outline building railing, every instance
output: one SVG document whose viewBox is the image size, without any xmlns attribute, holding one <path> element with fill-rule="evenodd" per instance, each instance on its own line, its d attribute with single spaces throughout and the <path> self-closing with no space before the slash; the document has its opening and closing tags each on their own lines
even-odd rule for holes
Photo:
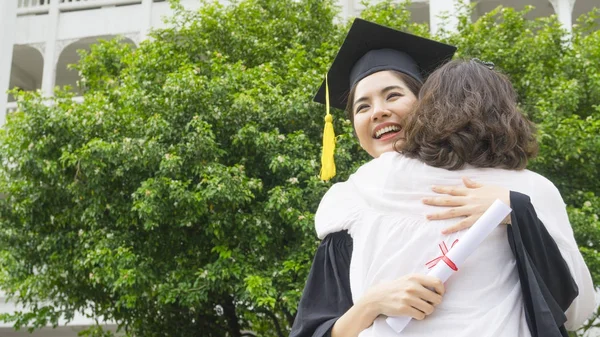
<svg viewBox="0 0 600 337">
<path fill-rule="evenodd" d="M 8 102 L 6 106 L 6 113 L 7 115 L 11 113 L 16 112 L 18 109 L 17 102 Z"/>
<path fill-rule="evenodd" d="M 59 11 L 72 11 L 93 9 L 110 6 L 128 5 L 135 4 L 141 4 L 143 0 L 11 0 L 18 2 L 17 9 L 17 15 L 25 15 L 46 14 L 49 12 L 52 1 L 59 1 L 58 5 Z M 163 0 L 154 0 L 154 2 L 165 1 Z M 4 1 L 12 1 L 10 0 L 1 0 Z"/>
<path fill-rule="evenodd" d="M 6 106 L 6 113 L 7 115 L 14 112 L 18 111 L 18 104 L 15 100 L 15 102 L 8 102 Z M 77 103 L 82 103 L 84 99 L 84 97 L 82 96 L 76 96 L 72 98 L 73 101 Z"/>
</svg>

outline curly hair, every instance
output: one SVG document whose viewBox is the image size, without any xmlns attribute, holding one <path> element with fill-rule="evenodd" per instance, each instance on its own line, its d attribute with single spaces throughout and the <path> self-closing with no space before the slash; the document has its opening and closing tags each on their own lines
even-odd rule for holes
<svg viewBox="0 0 600 337">
<path fill-rule="evenodd" d="M 524 115 L 517 106 L 517 95 L 510 81 L 506 76 L 475 60 L 455 60 L 444 65 L 431 74 L 422 88 L 412 114 L 407 115 L 404 125 L 404 142 L 395 142 L 395 149 L 410 157 L 417 158 L 429 165 L 453 170 L 460 169 L 466 164 L 478 167 L 491 167 L 520 170 L 526 167 L 528 160 L 537 155 L 538 147 L 535 135 L 535 126 Z"/>
</svg>

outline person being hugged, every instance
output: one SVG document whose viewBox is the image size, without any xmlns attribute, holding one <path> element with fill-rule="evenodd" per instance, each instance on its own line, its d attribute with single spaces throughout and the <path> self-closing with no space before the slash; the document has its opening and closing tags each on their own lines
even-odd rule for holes
<svg viewBox="0 0 600 337">
<path fill-rule="evenodd" d="M 323 198 L 315 217 L 316 234 L 323 240 L 315 258 L 290 336 L 399 336 L 385 321 L 387 316 L 409 316 L 415 319 L 402 332 L 401 336 L 566 336 L 566 328 L 575 329 L 592 313 L 595 307 L 591 277 L 575 242 L 562 199 L 553 184 L 541 176 L 524 168 L 537 151 L 534 127 L 518 109 L 514 90 L 506 77 L 477 60 L 451 61 L 434 70 L 449 59 L 454 51 L 451 47 L 356 19 L 329 72 L 333 107 L 346 107 L 360 144 L 374 159 L 361 167 L 346 182 L 334 184 Z M 442 247 L 450 248 L 495 199 L 500 199 L 514 208 L 511 217 L 496 229 L 446 284 L 427 275 L 429 263 L 445 253 Z M 315 100 L 324 102 L 324 90 L 320 90 Z M 434 206 L 451 207 L 437 214 Z M 423 72 L 431 74 L 422 87 Z"/>
</svg>

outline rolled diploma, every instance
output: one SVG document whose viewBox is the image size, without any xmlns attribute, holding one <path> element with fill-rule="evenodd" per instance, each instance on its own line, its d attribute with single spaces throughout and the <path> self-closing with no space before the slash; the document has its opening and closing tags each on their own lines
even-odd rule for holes
<svg viewBox="0 0 600 337">
<path fill-rule="evenodd" d="M 511 211 L 511 208 L 499 200 L 496 200 L 465 234 L 459 240 L 445 255 L 460 269 L 465 261 L 476 249 L 483 241 Z M 430 270 L 429 275 L 439 278 L 442 282 L 446 282 L 454 272 L 443 260 L 439 260 L 435 266 Z M 390 327 L 399 334 L 412 319 L 408 316 L 400 316 L 398 317 L 388 317 L 386 321 Z"/>
</svg>

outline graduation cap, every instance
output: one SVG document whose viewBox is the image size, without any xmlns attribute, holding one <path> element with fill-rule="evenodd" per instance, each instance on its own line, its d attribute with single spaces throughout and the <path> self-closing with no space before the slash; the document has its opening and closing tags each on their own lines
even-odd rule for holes
<svg viewBox="0 0 600 337">
<path fill-rule="evenodd" d="M 451 59 L 455 51 L 456 47 L 396 30 L 357 18 L 353 23 L 340 49 L 313 101 L 326 105 L 327 112 L 323 143 L 321 179 L 328 180 L 335 175 L 335 165 L 333 161 L 333 154 L 335 147 L 335 141 L 332 123 L 332 117 L 329 112 L 329 105 L 343 110 L 346 105 L 349 92 L 354 85 L 364 78 L 378 71 L 393 70 L 406 74 L 423 83 L 424 78 L 442 64 Z"/>
<path fill-rule="evenodd" d="M 351 88 L 362 79 L 376 72 L 387 70 L 394 70 L 410 76 L 422 82 L 427 75 L 432 72 L 439 66 L 451 59 L 456 50 L 456 47 L 396 30 L 391 28 L 357 18 L 353 23 L 340 49 L 327 74 L 327 78 L 329 82 L 330 100 L 331 106 L 341 109 L 345 109 L 347 96 Z M 326 104 L 326 84 L 324 80 L 314 98 L 315 102 Z"/>
</svg>

